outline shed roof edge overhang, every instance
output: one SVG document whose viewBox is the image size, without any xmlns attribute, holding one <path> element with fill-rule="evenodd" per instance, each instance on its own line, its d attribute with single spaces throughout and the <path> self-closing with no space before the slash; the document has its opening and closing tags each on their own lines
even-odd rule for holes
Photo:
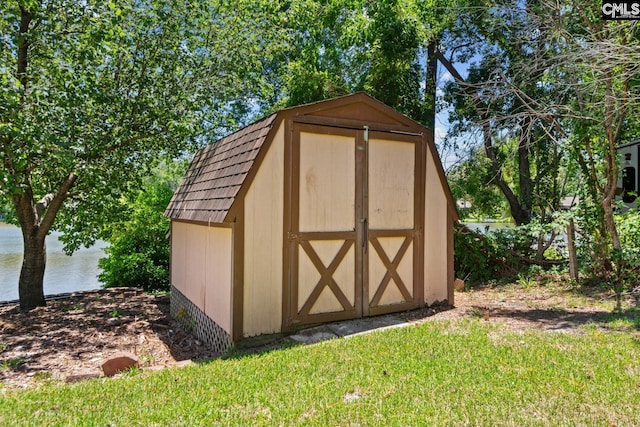
<svg viewBox="0 0 640 427">
<path fill-rule="evenodd" d="M 183 219 L 175 218 L 171 221 L 178 223 L 184 223 L 193 224 L 211 227 L 228 228 L 234 228 L 234 222 L 215 222 L 203 220 L 197 220 Z"/>
</svg>

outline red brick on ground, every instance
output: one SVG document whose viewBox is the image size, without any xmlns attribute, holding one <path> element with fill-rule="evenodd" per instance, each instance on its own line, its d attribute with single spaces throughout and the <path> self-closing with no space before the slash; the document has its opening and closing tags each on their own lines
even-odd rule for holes
<svg viewBox="0 0 640 427">
<path fill-rule="evenodd" d="M 105 376 L 110 377 L 120 372 L 133 367 L 138 367 L 138 358 L 134 355 L 130 353 L 126 352 L 120 352 L 115 354 L 114 354 L 105 360 L 101 366 Z"/>
</svg>

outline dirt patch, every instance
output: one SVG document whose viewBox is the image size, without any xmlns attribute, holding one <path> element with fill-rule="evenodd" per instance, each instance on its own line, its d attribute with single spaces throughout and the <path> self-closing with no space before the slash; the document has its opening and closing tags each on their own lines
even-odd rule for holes
<svg viewBox="0 0 640 427">
<path fill-rule="evenodd" d="M 455 309 L 440 313 L 435 317 L 428 319 L 457 319 L 465 317 L 480 318 L 488 322 L 499 323 L 514 331 L 522 331 L 528 329 L 536 329 L 561 332 L 582 332 L 587 325 L 606 331 L 636 331 L 640 325 L 638 302 L 634 295 L 626 295 L 621 313 L 614 313 L 615 299 L 612 293 L 596 289 L 569 287 L 562 287 L 555 284 L 544 286 L 521 287 L 514 284 L 493 287 L 489 286 L 455 294 Z"/>
<path fill-rule="evenodd" d="M 48 306 L 22 314 L 16 305 L 0 306 L 0 389 L 21 388 L 37 385 L 47 381 L 63 381 L 72 376 L 95 375 L 100 373 L 100 366 L 105 358 L 122 350 L 136 354 L 143 369 L 171 366 L 190 360 L 205 360 L 216 356 L 169 315 L 169 296 L 152 296 L 135 289 L 111 289 L 75 294 L 49 302 Z M 399 314 L 402 319 L 409 321 L 453 320 L 470 317 L 504 325 L 511 330 L 542 329 L 551 331 L 580 332 L 587 323 L 604 330 L 622 330 L 638 333 L 638 310 L 630 299 L 626 304 L 627 310 L 620 314 L 612 315 L 614 303 L 610 295 L 600 292 L 585 294 L 569 288 L 535 286 L 531 289 L 508 285 L 499 287 L 487 287 L 456 294 L 455 308 L 448 310 L 428 308 Z M 281 345 L 285 340 L 260 342 L 259 346 L 245 351 L 265 351 Z"/>
<path fill-rule="evenodd" d="M 141 368 L 171 366 L 182 361 L 212 358 L 216 354 L 205 347 L 169 316 L 169 297 L 149 295 L 135 289 L 110 289 L 74 294 L 58 300 L 49 301 L 47 306 L 25 313 L 20 312 L 16 305 L 0 306 L 0 388 L 23 388 L 49 380 L 65 380 L 71 376 L 94 375 L 101 373 L 100 366 L 105 358 L 120 351 L 126 351 L 137 355 Z"/>
</svg>

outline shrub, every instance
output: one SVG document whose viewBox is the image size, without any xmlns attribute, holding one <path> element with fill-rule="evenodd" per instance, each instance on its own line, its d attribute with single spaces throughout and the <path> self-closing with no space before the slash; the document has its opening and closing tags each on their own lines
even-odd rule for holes
<svg viewBox="0 0 640 427">
<path fill-rule="evenodd" d="M 99 275 L 99 280 L 103 282 L 105 287 L 140 287 L 147 291 L 164 291 L 169 290 L 169 255 L 170 251 L 167 236 L 170 227 L 168 218 L 164 218 L 163 213 L 171 198 L 173 182 L 155 177 L 146 184 L 144 190 L 140 192 L 130 204 L 132 214 L 129 220 L 123 223 L 110 225 L 109 245 L 105 250 L 107 257 L 99 260 L 99 267 L 103 270 Z"/>
<path fill-rule="evenodd" d="M 457 223 L 454 235 L 454 267 L 456 276 L 462 278 L 471 284 L 502 278 L 514 275 L 517 270 L 517 264 L 505 241 L 503 233 L 489 232 L 484 234 L 474 231 L 463 225 Z"/>
</svg>

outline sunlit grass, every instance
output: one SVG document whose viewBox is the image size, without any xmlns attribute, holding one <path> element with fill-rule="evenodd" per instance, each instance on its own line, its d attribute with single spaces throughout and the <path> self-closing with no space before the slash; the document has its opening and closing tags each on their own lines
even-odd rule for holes
<svg viewBox="0 0 640 427">
<path fill-rule="evenodd" d="M 117 379 L 103 379 L 62 386 L 45 385 L 33 390 L 6 392 L 0 399 L 0 425 L 358 425 L 640 425 L 640 341 L 636 333 L 584 329 L 582 334 L 539 332 L 515 333 L 473 318 L 454 322 L 436 321 L 413 327 L 389 330 L 352 338 L 335 340 L 308 347 L 295 347 L 262 354 L 215 361 L 204 365 L 127 376 Z"/>
</svg>

